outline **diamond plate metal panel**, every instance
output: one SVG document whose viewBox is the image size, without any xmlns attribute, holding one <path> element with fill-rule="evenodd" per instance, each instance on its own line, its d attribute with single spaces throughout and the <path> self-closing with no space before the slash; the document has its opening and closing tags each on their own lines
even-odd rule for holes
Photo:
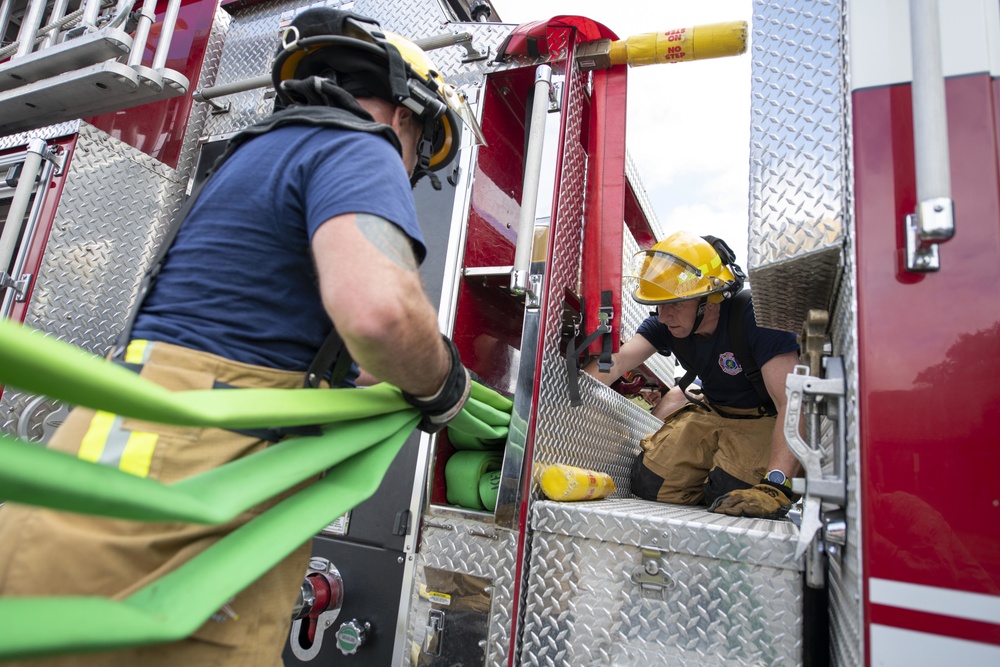
<svg viewBox="0 0 1000 667">
<path fill-rule="evenodd" d="M 24 323 L 99 355 L 104 355 L 123 326 L 142 276 L 152 260 L 159 243 L 180 203 L 184 185 L 174 170 L 86 123 L 80 123 L 77 146 L 69 163 L 65 184 Z M 35 397 L 16 390 L 4 391 L 0 404 L 0 428 L 13 433 L 24 406 Z"/>
<path fill-rule="evenodd" d="M 176 169 L 177 173 L 186 179 L 191 177 L 197 164 L 201 143 L 212 108 L 209 104 L 194 102 L 191 109 Z M 218 6 L 206 47 L 206 52 L 195 91 L 213 85 L 216 80 L 231 19 L 230 14 Z"/>
<path fill-rule="evenodd" d="M 610 474 L 621 494 L 629 494 L 631 469 L 641 436 L 657 431 L 662 422 L 584 373 L 580 377 L 582 405 L 573 409 L 569 402 L 566 364 L 559 351 L 562 311 L 561 296 L 566 289 L 577 292 L 582 260 L 582 225 L 587 164 L 587 155 L 579 141 L 568 140 L 564 153 L 561 180 L 557 185 L 558 203 L 550 233 L 550 242 L 555 244 L 546 297 L 543 301 L 542 330 L 543 347 L 533 454 L 532 493 L 539 498 L 538 469 L 546 464 L 557 462 L 599 469 Z M 566 137 L 578 137 L 582 120 L 583 99 L 587 92 L 587 74 L 575 71 L 566 76 L 569 99 L 566 105 Z"/>
<path fill-rule="evenodd" d="M 73 120 L 28 131 L 4 136 L 0 138 L 0 151 L 19 147 L 27 144 L 29 139 L 36 138 L 44 140 L 49 140 L 70 135 L 76 133 L 82 123 L 82 120 Z"/>
<path fill-rule="evenodd" d="M 635 499 L 572 503 L 540 501 L 533 506 L 532 528 L 538 531 L 659 549 L 676 553 L 781 569 L 802 570 L 802 563 L 794 555 L 799 529 L 790 521 L 777 521 L 736 517 L 711 513 L 703 508 L 650 502 Z"/>
<path fill-rule="evenodd" d="M 833 354 L 844 359 L 847 388 L 846 456 L 848 545 L 829 552 L 831 642 L 834 665 L 861 665 L 864 655 L 863 634 L 860 504 L 857 345 L 857 308 L 850 101 L 846 62 L 848 52 L 845 3 L 841 0 L 769 2 L 754 0 L 751 183 L 750 272 L 758 321 L 766 326 L 798 332 L 808 307 L 830 310 Z M 824 452 L 832 451 L 831 429 L 822 430 Z"/>
<path fill-rule="evenodd" d="M 423 645 L 431 602 L 419 595 L 421 585 L 426 584 L 424 568 L 429 567 L 486 578 L 492 581 L 491 617 L 485 665 L 489 667 L 505 666 L 514 621 L 512 617 L 517 533 L 477 521 L 448 514 L 437 515 L 432 512 L 424 516 L 420 538 L 421 542 L 416 569 L 417 584 L 410 605 L 410 616 L 407 636 L 416 653 Z M 404 665 L 412 664 L 408 656 L 404 658 Z"/>
<path fill-rule="evenodd" d="M 666 236 L 666 232 L 657 217 L 641 178 L 639 171 L 632 158 L 630 153 L 626 152 L 626 177 L 636 195 L 640 207 L 647 219 L 654 236 L 657 239 L 662 239 Z"/>
<path fill-rule="evenodd" d="M 725 526 L 703 510 L 635 501 L 601 501 L 593 503 L 562 504 L 545 501 L 534 504 L 531 566 L 527 589 L 523 654 L 528 664 L 551 666 L 574 664 L 628 666 L 669 665 L 795 665 L 801 662 L 801 575 L 791 558 L 796 538 L 794 528 L 762 530 L 744 525 L 749 519 Z M 634 572 L 651 572 L 638 545 L 652 546 L 658 553 L 656 565 L 673 583 L 665 590 L 644 591 L 632 578 Z M 760 559 L 744 558 L 745 546 L 751 542 Z"/>
<path fill-rule="evenodd" d="M 843 246 L 845 233 L 847 164 L 846 137 L 848 87 L 844 59 L 843 11 L 839 0 L 771 2 L 755 0 L 753 16 L 750 193 L 749 268 L 757 320 L 762 326 L 798 332 L 810 308 L 832 309 L 843 260 Z"/>
</svg>

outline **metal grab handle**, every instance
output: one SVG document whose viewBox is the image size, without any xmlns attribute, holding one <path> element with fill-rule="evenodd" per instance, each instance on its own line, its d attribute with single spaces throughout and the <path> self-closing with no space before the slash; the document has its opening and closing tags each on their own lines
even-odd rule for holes
<svg viewBox="0 0 1000 667">
<path fill-rule="evenodd" d="M 528 288 L 532 246 L 534 238 L 534 226 L 543 150 L 545 122 L 551 85 L 551 68 L 547 65 L 541 65 L 536 69 L 533 100 L 528 131 L 528 143 L 526 152 L 518 233 L 510 286 L 512 293 L 520 295 L 526 293 Z"/>
<path fill-rule="evenodd" d="M 844 455 L 844 427 L 843 412 L 840 405 L 831 404 L 830 399 L 837 399 L 838 404 L 846 394 L 842 370 L 837 358 L 828 357 L 827 380 L 809 375 L 808 366 L 796 365 L 794 373 L 788 375 L 786 381 L 787 404 L 783 432 L 789 449 L 801 463 L 805 471 L 805 494 L 843 504 L 846 495 L 844 473 L 841 461 Z M 835 467 L 833 476 L 824 476 L 822 467 L 824 455 L 819 446 L 813 446 L 801 437 L 799 429 L 806 402 L 816 404 L 818 399 L 824 400 L 828 417 L 835 411 L 836 425 L 836 435 L 832 457 Z M 803 492 L 796 487 L 796 492 Z"/>
<path fill-rule="evenodd" d="M 152 65 L 152 69 L 158 72 L 162 72 L 165 68 L 178 17 L 181 4 L 180 0 L 169 0 L 162 23 L 160 35 L 154 55 Z"/>
<path fill-rule="evenodd" d="M 940 267 L 938 244 L 951 239 L 955 232 L 954 205 L 951 195 L 951 184 L 945 88 L 939 27 L 938 0 L 910 0 L 910 19 L 913 72 L 912 101 L 917 199 L 916 212 L 905 219 L 907 250 L 907 269 L 911 271 L 937 271 Z"/>
<path fill-rule="evenodd" d="M 41 169 L 43 156 L 47 151 L 47 144 L 42 140 L 34 137 L 29 142 L 18 183 L 13 196 L 0 240 L 0 277 L 7 276 L 7 272 L 17 247 L 31 195 L 35 188 L 35 184 Z M 7 286 L 5 280 L 0 289 Z M 24 239 L 25 244 L 31 239 Z"/>
</svg>

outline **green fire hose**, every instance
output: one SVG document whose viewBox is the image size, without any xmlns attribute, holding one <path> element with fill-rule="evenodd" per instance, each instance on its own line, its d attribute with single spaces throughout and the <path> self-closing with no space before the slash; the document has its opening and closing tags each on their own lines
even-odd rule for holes
<svg viewBox="0 0 1000 667">
<path fill-rule="evenodd" d="M 181 567 L 121 601 L 92 597 L 0 598 L 0 659 L 110 649 L 176 640 L 189 635 L 226 602 L 338 516 L 372 495 L 420 416 L 403 399 L 398 389 L 385 384 L 363 389 L 256 389 L 172 392 L 76 348 L 10 322 L 0 320 L 0 383 L 69 403 L 140 419 L 178 425 L 253 428 L 326 424 L 322 435 L 289 439 L 256 454 L 167 486 L 0 434 L 0 499 L 132 520 L 219 523 L 327 469 L 326 477 L 253 519 Z M 507 437 L 511 400 L 476 383 L 470 400 L 451 428 L 485 440 Z M 38 624 L 42 616 L 54 622 Z"/>
</svg>

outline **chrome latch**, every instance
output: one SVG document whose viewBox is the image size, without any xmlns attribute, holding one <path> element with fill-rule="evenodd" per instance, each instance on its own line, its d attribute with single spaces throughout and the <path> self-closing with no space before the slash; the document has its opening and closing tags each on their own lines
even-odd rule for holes
<svg viewBox="0 0 1000 667">
<path fill-rule="evenodd" d="M 783 430 L 788 447 L 803 466 L 805 477 L 793 479 L 793 491 L 803 495 L 803 508 L 796 557 L 800 557 L 808 551 L 809 556 L 806 560 L 807 582 L 811 587 L 822 587 L 824 583 L 819 532 L 822 525 L 821 511 L 824 502 L 842 507 L 846 504 L 846 413 L 845 402 L 846 390 L 843 363 L 841 357 L 824 357 L 825 379 L 809 375 L 809 367 L 796 365 L 794 373 L 787 376 L 786 383 L 787 406 Z M 834 426 L 832 450 L 831 454 L 832 474 L 826 475 L 823 470 L 824 454 L 820 444 L 820 417 L 826 417 Z M 806 431 L 808 442 L 801 435 L 803 422 L 807 423 Z"/>
<path fill-rule="evenodd" d="M 672 590 L 676 584 L 673 578 L 665 569 L 662 560 L 662 552 L 654 549 L 642 548 L 642 565 L 634 570 L 631 576 L 631 580 L 640 586 L 640 596 L 645 599 L 655 599 L 665 601 L 667 591 Z"/>
<path fill-rule="evenodd" d="M 437 609 L 432 609 L 429 611 L 423 648 L 423 652 L 430 655 L 439 656 L 441 651 L 445 618 L 445 611 Z"/>
<path fill-rule="evenodd" d="M 905 224 L 907 270 L 914 272 L 928 272 L 940 270 L 939 244 L 951 239 L 955 231 L 953 199 L 940 197 L 922 201 L 918 204 L 917 213 L 906 215 Z"/>
<path fill-rule="evenodd" d="M 27 290 L 31 280 L 32 274 L 23 274 L 20 278 L 15 279 L 4 271 L 0 271 L 0 292 L 8 288 L 13 288 L 16 302 L 24 302 L 27 297 Z"/>
</svg>

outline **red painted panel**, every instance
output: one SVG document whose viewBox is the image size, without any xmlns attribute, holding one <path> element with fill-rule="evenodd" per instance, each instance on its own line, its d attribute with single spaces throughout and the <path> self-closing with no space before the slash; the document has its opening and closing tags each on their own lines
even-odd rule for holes
<svg viewBox="0 0 1000 667">
<path fill-rule="evenodd" d="M 512 266 L 519 218 L 525 145 L 525 114 L 527 96 L 534 79 L 533 69 L 511 71 L 489 77 L 484 92 L 482 127 L 488 145 L 479 149 L 471 198 L 463 267 L 471 268 Z M 523 317 L 523 301 L 513 298 L 508 291 L 510 279 L 508 273 L 503 275 L 463 277 L 460 282 L 452 338 L 465 365 L 478 374 L 487 385 L 507 394 L 513 394 L 519 360 Z M 445 466 L 454 449 L 445 437 L 440 437 L 435 459 L 431 495 L 431 503 L 446 504 Z"/>
<path fill-rule="evenodd" d="M 25 264 L 25 272 L 32 275 L 24 302 L 14 302 L 9 319 L 14 322 L 24 322 L 31 300 L 55 217 L 65 184 L 68 169 L 64 168 L 60 174 L 54 175 L 47 190 L 35 195 L 44 197 L 33 240 L 29 246 Z M 78 136 L 74 134 L 68 137 L 47 141 L 48 145 L 54 150 L 60 150 L 66 153 L 66 165 L 71 160 Z M 0 153 L 6 155 L 23 150 L 23 146 Z M 5 389 L 0 384 L 0 397 Z"/>
<path fill-rule="evenodd" d="M 217 4 L 216 0 L 183 0 L 167 59 L 166 66 L 181 73 L 190 80 L 190 88 L 186 95 L 88 119 L 91 124 L 173 168 L 177 166 L 188 121 L 194 103 L 191 97 L 198 83 Z M 154 23 L 143 60 L 144 65 L 151 65 L 158 39 L 160 23 Z M 159 0 L 156 21 L 161 22 L 166 6 L 166 0 Z"/>
<path fill-rule="evenodd" d="M 627 183 L 624 214 L 626 225 L 641 248 L 648 249 L 657 242 L 656 238 L 644 213 L 631 184 Z"/>
<path fill-rule="evenodd" d="M 481 125 L 488 145 L 479 149 L 466 242 L 465 267 L 511 266 L 513 262 L 520 208 L 525 147 L 525 128 L 527 95 L 533 83 L 534 72 L 530 69 L 523 69 L 489 77 L 484 94 L 484 111 Z"/>
<path fill-rule="evenodd" d="M 871 608 L 871 619 L 872 623 L 907 629 L 977 642 L 1000 645 L 1000 625 L 936 614 L 925 613 L 896 607 L 874 604 Z"/>
<path fill-rule="evenodd" d="M 853 95 L 858 280 L 859 406 L 863 500 L 864 565 L 866 576 L 1000 595 L 1000 484 L 997 480 L 1000 458 L 994 419 L 1000 412 L 1000 300 L 995 293 L 1000 277 L 1000 176 L 998 171 L 996 85 L 987 74 L 950 79 L 946 84 L 956 235 L 941 247 L 941 271 L 919 275 L 904 271 L 905 245 L 901 220 L 916 207 L 910 93 L 907 85 L 859 91 Z"/>
<path fill-rule="evenodd" d="M 611 291 L 613 314 L 611 326 L 612 351 L 617 351 L 620 341 L 623 224 L 625 213 L 626 188 L 625 177 L 625 125 L 627 82 L 627 67 L 621 64 L 609 70 L 593 72 L 591 101 L 588 122 L 588 178 L 583 241 L 582 289 L 586 307 L 585 329 L 589 333 L 598 327 L 602 291 Z M 600 354 L 603 343 L 598 339 L 590 348 L 591 353 Z"/>
</svg>

